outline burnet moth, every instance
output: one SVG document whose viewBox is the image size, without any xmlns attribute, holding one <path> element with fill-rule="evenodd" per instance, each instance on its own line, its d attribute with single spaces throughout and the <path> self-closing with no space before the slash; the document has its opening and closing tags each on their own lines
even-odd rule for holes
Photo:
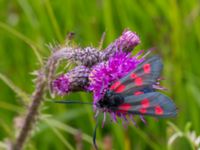
<svg viewBox="0 0 200 150">
<path fill-rule="evenodd" d="M 165 95 L 157 91 L 158 88 L 155 88 L 157 82 L 158 82 L 163 66 L 162 59 L 158 56 L 154 56 L 148 58 L 137 66 L 134 70 L 130 71 L 127 75 L 116 81 L 111 84 L 109 88 L 105 93 L 103 97 L 98 102 L 94 103 L 74 101 L 55 101 L 58 103 L 71 103 L 90 104 L 94 105 L 96 113 L 95 117 L 97 117 L 100 112 L 104 113 L 103 125 L 106 118 L 106 113 L 111 113 L 111 119 L 115 122 L 117 117 L 121 117 L 126 119 L 126 116 L 138 115 L 143 116 L 152 116 L 158 118 L 162 118 L 175 117 L 177 114 L 177 109 L 175 105 L 171 99 Z M 96 139 L 96 133 L 97 123 L 94 131 L 93 140 L 94 145 L 97 150 Z"/>
</svg>

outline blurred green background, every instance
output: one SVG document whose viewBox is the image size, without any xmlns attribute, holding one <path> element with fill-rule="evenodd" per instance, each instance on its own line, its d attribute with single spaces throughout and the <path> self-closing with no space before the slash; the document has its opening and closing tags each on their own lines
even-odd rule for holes
<svg viewBox="0 0 200 150">
<path fill-rule="evenodd" d="M 194 139 L 191 134 L 192 132 L 200 135 L 200 57 L 200 1 L 196 0 L 165 0 L 167 1 L 156 0 L 148 1 L 126 0 L 122 1 L 118 0 L 53 0 L 0 0 L 0 110 L 0 149 L 4 149 L 6 140 L 15 138 L 16 132 L 15 128 L 20 126 L 21 121 L 17 116 L 24 113 L 25 110 L 20 101 L 20 95 L 16 96 L 16 92 L 21 89 L 30 94 L 34 89 L 33 76 L 29 74 L 40 66 L 34 51 L 37 51 L 43 58 L 49 55 L 50 52 L 46 45 L 50 43 L 63 43 L 68 32 L 76 32 L 75 41 L 83 47 L 91 44 L 97 47 L 103 32 L 106 31 L 106 38 L 104 44 L 104 48 L 122 33 L 126 27 L 138 33 L 142 42 L 134 51 L 156 47 L 155 53 L 159 53 L 162 57 L 165 65 L 163 75 L 165 79 L 163 85 L 169 89 L 167 92 L 178 106 L 179 112 L 178 116 L 174 119 L 162 120 L 157 121 L 148 117 L 146 126 L 138 118 L 138 129 L 131 124 L 126 128 L 123 127 L 122 123 L 114 124 L 108 121 L 103 129 L 99 127 L 97 135 L 97 139 L 102 145 L 106 145 L 104 149 L 126 150 L 141 149 L 147 150 L 152 149 L 160 150 L 171 149 L 182 149 L 186 150 L 193 149 L 198 149 Z M 25 149 L 35 150 L 62 149 L 92 149 L 92 133 L 95 125 L 92 108 L 84 105 L 66 106 L 49 103 L 45 103 L 42 108 L 42 116 L 36 125 Z M 72 94 L 64 98 L 77 99 L 81 99 L 87 101 L 92 101 L 92 95 L 84 93 Z M 173 139 L 172 135 L 184 137 L 177 139 L 172 144 L 168 141 Z M 187 129 L 190 124 L 191 126 L 190 130 Z M 170 121 L 174 124 L 166 123 Z"/>
</svg>

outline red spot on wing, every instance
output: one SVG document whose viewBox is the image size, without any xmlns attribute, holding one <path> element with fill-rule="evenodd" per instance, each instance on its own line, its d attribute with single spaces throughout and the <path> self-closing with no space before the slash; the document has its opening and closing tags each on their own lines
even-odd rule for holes
<svg viewBox="0 0 200 150">
<path fill-rule="evenodd" d="M 126 87 L 125 85 L 121 84 L 114 90 L 116 93 L 120 93 L 124 91 Z"/>
<path fill-rule="evenodd" d="M 127 111 L 131 108 L 131 104 L 127 103 L 124 103 L 120 105 L 119 108 L 120 109 L 126 110 Z"/>
<path fill-rule="evenodd" d="M 134 79 L 138 77 L 137 76 L 135 73 L 131 73 L 130 78 Z"/>
<path fill-rule="evenodd" d="M 147 111 L 147 109 L 145 108 L 140 108 L 139 112 L 143 114 L 145 114 Z"/>
<path fill-rule="evenodd" d="M 164 112 L 162 108 L 158 105 L 156 106 L 155 107 L 155 114 L 158 115 L 162 115 Z"/>
<path fill-rule="evenodd" d="M 143 94 L 144 94 L 144 92 L 138 91 L 137 91 L 133 94 L 136 96 Z"/>
<path fill-rule="evenodd" d="M 118 108 L 120 109 L 116 112 L 125 113 L 129 110 L 131 109 L 131 104 L 127 103 L 125 103 L 121 104 Z"/>
<path fill-rule="evenodd" d="M 110 88 L 110 90 L 114 90 L 121 84 L 118 80 L 117 82 L 113 83 Z"/>
<path fill-rule="evenodd" d="M 149 64 L 144 64 L 143 67 L 144 73 L 146 73 L 147 74 L 151 72 L 151 65 Z"/>
<path fill-rule="evenodd" d="M 141 101 L 142 108 L 148 108 L 150 104 L 149 99 L 146 98 Z"/>
<path fill-rule="evenodd" d="M 143 83 L 143 81 L 141 77 L 137 77 L 134 81 L 137 86 L 141 86 Z"/>
</svg>

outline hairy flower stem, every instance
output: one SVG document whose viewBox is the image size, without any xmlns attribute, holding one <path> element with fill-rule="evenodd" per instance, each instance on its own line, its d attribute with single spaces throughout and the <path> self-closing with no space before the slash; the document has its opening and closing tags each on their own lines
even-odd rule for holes
<svg viewBox="0 0 200 150">
<path fill-rule="evenodd" d="M 11 149 L 12 150 L 22 150 L 27 139 L 32 129 L 33 124 L 36 122 L 37 114 L 38 116 L 38 111 L 43 99 L 43 96 L 48 88 L 48 84 L 47 80 L 54 69 L 52 69 L 52 68 L 58 60 L 57 59 L 53 59 L 53 57 L 50 57 L 45 66 L 40 69 L 40 71 L 38 71 L 36 81 L 35 80 L 36 86 L 35 90 L 33 93 L 31 98 L 32 102 L 30 105 L 21 129 L 16 140 Z"/>
<path fill-rule="evenodd" d="M 31 131 L 32 127 L 32 125 L 35 121 L 35 119 L 37 115 L 40 104 L 41 104 L 44 91 L 46 85 L 45 78 L 43 75 L 38 75 L 38 80 L 37 85 L 35 91 L 32 96 L 32 102 L 28 110 L 28 112 L 25 118 L 25 120 L 21 130 L 16 140 L 16 143 L 14 143 L 12 150 L 19 150 L 23 149 L 24 144 L 28 136 Z"/>
</svg>

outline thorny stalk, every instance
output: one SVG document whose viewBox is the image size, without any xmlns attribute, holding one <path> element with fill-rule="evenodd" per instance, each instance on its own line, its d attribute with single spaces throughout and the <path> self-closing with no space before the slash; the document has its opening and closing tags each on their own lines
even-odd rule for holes
<svg viewBox="0 0 200 150">
<path fill-rule="evenodd" d="M 35 90 L 32 96 L 32 102 L 28 110 L 27 114 L 25 118 L 25 120 L 22 126 L 22 128 L 16 140 L 16 144 L 15 142 L 12 149 L 15 150 L 20 150 L 22 149 L 25 142 L 27 138 L 29 133 L 30 133 L 32 125 L 35 121 L 37 113 L 38 113 L 38 109 L 42 101 L 42 99 L 44 91 L 46 84 L 45 78 L 43 73 L 41 72 L 39 76 L 38 77 L 38 82 Z"/>
<path fill-rule="evenodd" d="M 31 97 L 31 101 L 32 101 L 28 109 L 26 110 L 28 110 L 24 120 L 23 123 L 22 127 L 19 133 L 15 142 L 16 143 L 13 143 L 11 150 L 22 150 L 27 139 L 31 131 L 33 125 L 36 121 L 37 116 L 39 108 L 43 100 L 43 97 L 47 88 L 48 84 L 47 79 L 51 76 L 54 71 L 53 67 L 54 67 L 58 60 L 54 59 L 51 59 L 54 57 L 50 57 L 45 66 L 41 67 L 41 69 L 37 72 L 36 85 L 35 90 L 32 95 Z"/>
</svg>

